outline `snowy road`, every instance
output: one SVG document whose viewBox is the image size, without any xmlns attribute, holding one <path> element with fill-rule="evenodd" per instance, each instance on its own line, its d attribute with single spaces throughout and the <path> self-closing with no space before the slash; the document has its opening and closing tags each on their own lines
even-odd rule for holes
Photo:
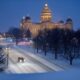
<svg viewBox="0 0 80 80">
<path fill-rule="evenodd" d="M 63 69 L 59 67 L 54 64 L 53 64 L 46 60 L 36 55 L 29 51 L 28 52 L 28 48 L 25 50 L 22 49 L 16 46 L 13 48 L 9 49 L 9 65 L 7 71 L 6 69 L 6 73 L 41 73 L 46 72 L 59 71 L 63 70 Z M 25 61 L 25 62 L 22 63 L 18 62 L 18 57 L 24 57 Z"/>
<path fill-rule="evenodd" d="M 25 55 L 21 53 L 16 51 L 17 50 L 11 50 L 11 52 L 9 53 L 11 53 L 9 57 L 10 57 L 9 67 L 8 71 L 12 73 L 29 73 L 42 72 L 51 71 L 53 70 L 49 68 L 38 61 L 31 57 L 27 55 L 26 57 Z M 25 62 L 23 63 L 18 63 L 17 60 L 17 58 L 20 56 L 25 58 Z"/>
</svg>

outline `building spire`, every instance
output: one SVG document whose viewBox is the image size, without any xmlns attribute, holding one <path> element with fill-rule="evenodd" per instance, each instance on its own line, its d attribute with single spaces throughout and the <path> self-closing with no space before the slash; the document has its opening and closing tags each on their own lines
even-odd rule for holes
<svg viewBox="0 0 80 80">
<path fill-rule="evenodd" d="M 22 19 L 25 19 L 25 16 L 23 16 Z"/>
<path fill-rule="evenodd" d="M 46 4 L 45 2 L 45 6 L 48 6 L 47 2 Z"/>
</svg>

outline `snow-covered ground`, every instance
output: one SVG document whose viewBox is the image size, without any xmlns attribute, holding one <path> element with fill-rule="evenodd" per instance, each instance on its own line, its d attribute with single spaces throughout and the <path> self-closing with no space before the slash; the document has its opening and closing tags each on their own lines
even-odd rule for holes
<svg viewBox="0 0 80 80">
<path fill-rule="evenodd" d="M 60 71 L 65 70 L 63 68 L 59 66 L 58 68 L 58 65 L 56 65 L 50 62 L 49 60 L 45 59 L 42 57 L 35 54 L 34 53 L 32 50 L 32 47 L 31 49 L 30 46 L 26 49 L 25 50 L 19 47 L 20 46 L 15 46 L 15 50 L 16 49 L 24 53 L 25 54 L 27 54 L 31 57 L 42 63 L 55 71 Z M 31 50 L 29 50 L 30 48 Z"/>
<path fill-rule="evenodd" d="M 13 44 L 15 48 L 18 48 L 15 50 L 19 49 L 17 50 L 22 50 L 26 52 L 27 51 L 28 51 L 30 55 L 31 52 L 31 56 L 33 54 L 40 58 L 42 58 L 50 62 L 51 62 L 51 65 L 53 63 L 54 64 L 65 70 L 72 69 L 72 68 L 75 69 L 80 69 L 80 59 L 74 59 L 73 61 L 73 65 L 71 65 L 73 66 L 69 65 L 69 61 L 63 58 L 64 57 L 59 57 L 56 61 L 54 58 L 54 54 L 53 54 L 50 52 L 48 52 L 46 56 L 44 54 L 40 49 L 39 53 L 36 53 L 36 49 L 33 48 L 33 47 L 26 44 L 27 45 L 24 44 L 20 46 L 21 45 L 15 46 L 15 43 L 10 41 L 12 40 L 10 39 L 11 40 L 7 39 L 3 39 L 5 40 L 0 41 L 2 44 L 8 45 L 12 46 L 11 45 L 13 46 Z M 2 43 L 2 42 L 3 42 L 4 43 Z M 24 43 L 24 42 L 23 41 L 23 43 Z M 28 42 L 27 41 L 27 43 L 28 43 Z"/>
<path fill-rule="evenodd" d="M 9 74 L 9 75 L 4 74 L 0 74 L 0 80 L 80 80 L 80 70 L 78 69 L 71 69 L 73 70 L 69 70 L 60 72 L 52 72 L 46 73 L 36 74 L 38 73 L 34 74 L 29 74 L 25 75 L 27 74 L 23 74 L 21 75 L 22 74 L 18 75 L 16 74 L 14 75 Z"/>
<path fill-rule="evenodd" d="M 23 50 L 26 49 L 22 46 L 24 48 L 19 47 L 21 46 L 16 46 L 15 44 L 13 45 L 12 46 L 13 42 L 10 42 L 5 40 L 0 43 L 5 44 L 6 47 L 12 47 L 10 48 L 9 49 L 8 51 L 9 55 L 9 61 L 8 70 L 7 68 L 6 73 L 38 73 L 49 72 L 56 71 L 60 71 L 65 70 L 63 68 L 59 67 L 56 65 L 51 63 L 47 60 L 41 57 L 36 55 L 37 54 L 34 54 L 33 48 L 29 45 L 27 45 L 27 50 Z M 19 63 L 17 62 L 18 58 L 19 56 L 20 58 L 20 56 L 25 58 L 26 61 L 23 63 Z M 25 42 L 20 42 L 22 43 L 18 45 L 20 45 Z"/>
<path fill-rule="evenodd" d="M 6 73 L 39 73 L 48 72 L 49 68 L 43 64 L 41 63 L 37 60 L 36 60 L 32 57 L 31 57 L 28 55 L 25 56 L 25 55 L 21 53 L 23 52 L 19 52 L 12 48 L 12 49 L 9 50 L 9 61 L 8 70 L 7 68 Z M 18 57 L 24 57 L 25 61 L 23 62 L 18 62 Z M 41 65 L 41 66 L 40 67 L 40 65 Z"/>
<path fill-rule="evenodd" d="M 39 74 L 35 73 L 37 74 L 30 74 L 24 75 L 26 74 L 18 75 L 13 75 L 9 74 L 9 75 L 4 74 L 0 74 L 0 79 L 3 80 L 80 80 L 80 60 L 78 59 L 77 59 L 73 61 L 73 65 L 71 66 L 69 65 L 69 61 L 66 60 L 60 57 L 59 56 L 58 60 L 56 60 L 54 59 L 54 55 L 50 52 L 47 53 L 47 56 L 45 56 L 43 52 L 40 51 L 39 53 L 36 53 L 36 50 L 29 46 L 15 46 L 13 47 L 19 50 L 26 51 L 24 52 L 29 51 L 29 55 L 31 53 L 34 58 L 33 54 L 39 57 L 40 58 L 44 59 L 51 63 L 52 64 L 54 64 L 60 68 L 64 70 L 65 71 L 53 72 L 48 72 Z M 20 63 L 15 66 L 11 64 L 10 66 L 14 68 L 13 69 L 17 66 L 19 66 L 19 68 L 26 65 L 29 66 L 33 66 L 31 65 L 35 66 L 35 64 L 32 64 L 32 65 L 29 63 L 25 64 L 27 63 L 22 63 L 24 64 Z M 3 45 L 2 41 L 0 41 L 1 44 Z M 6 45 L 5 41 L 4 40 L 4 45 Z"/>
<path fill-rule="evenodd" d="M 48 52 L 46 56 L 45 57 L 44 53 L 40 50 L 38 54 L 35 49 L 33 47 L 29 46 L 14 46 L 18 49 L 22 49 L 21 50 L 32 52 L 31 53 L 36 55 L 36 56 L 44 59 L 60 67 L 65 70 L 72 69 L 80 69 L 80 59 L 74 59 L 73 61 L 73 65 L 72 66 L 70 65 L 68 60 L 67 60 L 62 57 L 58 57 L 57 61 L 56 59 L 55 61 L 54 56 L 51 52 Z M 38 59 L 39 59 L 39 58 L 38 57 Z"/>
</svg>

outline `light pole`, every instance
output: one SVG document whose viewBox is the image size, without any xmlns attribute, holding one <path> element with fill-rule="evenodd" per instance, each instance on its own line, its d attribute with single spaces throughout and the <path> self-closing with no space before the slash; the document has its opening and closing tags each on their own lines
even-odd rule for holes
<svg viewBox="0 0 80 80">
<path fill-rule="evenodd" d="M 9 48 L 6 48 L 7 58 L 7 66 L 8 68 L 9 60 Z"/>
</svg>

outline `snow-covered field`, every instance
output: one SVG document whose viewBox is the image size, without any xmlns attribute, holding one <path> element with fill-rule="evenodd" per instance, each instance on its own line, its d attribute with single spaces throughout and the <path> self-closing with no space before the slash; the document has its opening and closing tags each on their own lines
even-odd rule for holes
<svg viewBox="0 0 80 80">
<path fill-rule="evenodd" d="M 14 46 L 18 49 L 21 49 L 25 51 L 27 51 L 27 50 L 31 52 L 31 53 L 36 55 L 36 56 L 44 59 L 62 68 L 65 70 L 72 69 L 80 69 L 80 59 L 74 59 L 73 61 L 73 65 L 72 66 L 70 65 L 68 60 L 67 60 L 62 57 L 58 57 L 58 59 L 56 60 L 54 59 L 54 55 L 50 52 L 49 51 L 45 57 L 44 53 L 41 51 L 40 50 L 38 54 L 35 49 L 32 48 L 34 47 L 28 46 Z"/>
</svg>

